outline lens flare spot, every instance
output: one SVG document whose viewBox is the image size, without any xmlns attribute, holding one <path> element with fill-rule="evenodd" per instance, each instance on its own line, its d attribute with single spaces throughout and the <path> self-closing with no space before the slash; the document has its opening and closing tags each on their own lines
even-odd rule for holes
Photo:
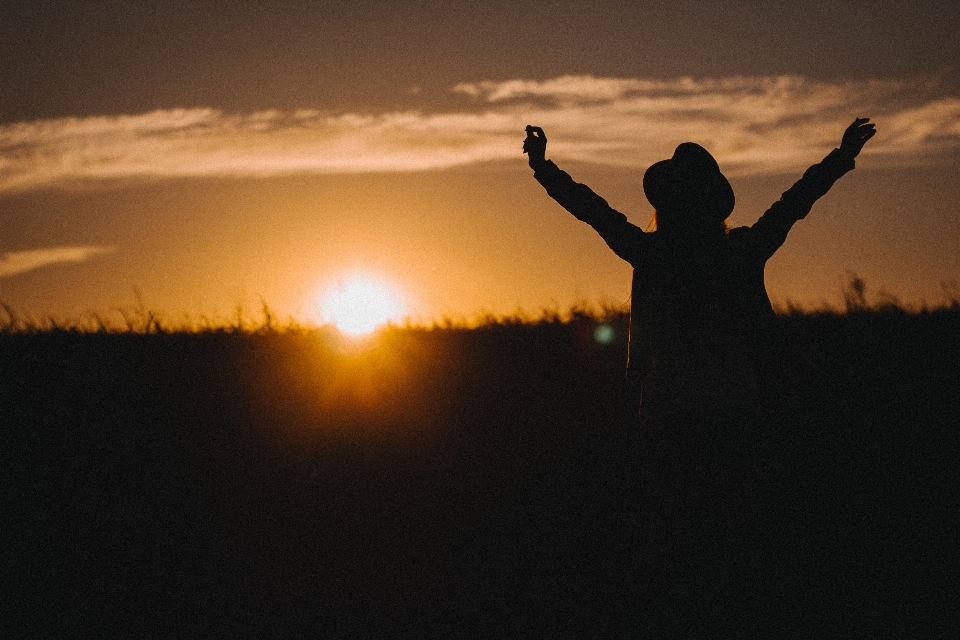
<svg viewBox="0 0 960 640">
<path fill-rule="evenodd" d="M 609 344 L 615 339 L 615 333 L 612 327 L 607 324 L 599 324 L 594 331 L 594 338 L 597 343 L 602 344 Z"/>
</svg>

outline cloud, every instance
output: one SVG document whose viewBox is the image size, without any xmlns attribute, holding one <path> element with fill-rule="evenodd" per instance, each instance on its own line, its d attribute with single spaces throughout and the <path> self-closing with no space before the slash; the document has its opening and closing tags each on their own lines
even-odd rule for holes
<svg viewBox="0 0 960 640">
<path fill-rule="evenodd" d="M 941 88 L 936 80 L 823 82 L 793 76 L 658 80 L 566 76 L 545 80 L 516 80 L 460 84 L 451 89 L 463 99 L 463 109 L 449 112 L 409 111 L 377 114 L 267 111 L 236 115 L 213 109 L 177 109 L 130 115 L 56 119 L 0 125 L 0 193 L 89 181 L 214 176 L 267 176 L 297 173 L 337 173 L 417 171 L 454 167 L 484 161 L 517 160 L 525 124 L 538 124 L 549 133 L 551 157 L 639 169 L 670 154 L 677 143 L 691 139 L 707 146 L 731 175 L 760 174 L 796 170 L 812 163 L 837 144 L 844 126 L 856 116 L 868 115 L 878 123 L 879 133 L 864 152 L 885 162 L 903 165 L 929 161 L 929 152 L 960 148 L 960 99 Z"/>
<path fill-rule="evenodd" d="M 45 266 L 66 262 L 78 263 L 83 262 L 95 256 L 113 252 L 116 248 L 104 246 L 63 246 L 48 248 L 9 252 L 0 254 L 0 278 L 19 274 Z"/>
</svg>

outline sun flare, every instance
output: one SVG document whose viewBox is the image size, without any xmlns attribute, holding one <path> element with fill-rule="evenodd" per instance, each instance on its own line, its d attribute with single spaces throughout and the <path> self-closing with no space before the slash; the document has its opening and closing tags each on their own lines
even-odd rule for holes
<svg viewBox="0 0 960 640">
<path fill-rule="evenodd" d="M 321 295 L 319 306 L 321 321 L 325 324 L 333 324 L 340 332 L 354 336 L 359 336 L 368 334 L 391 321 L 399 321 L 404 311 L 404 306 L 395 287 L 368 275 L 355 274 L 340 280 Z"/>
</svg>

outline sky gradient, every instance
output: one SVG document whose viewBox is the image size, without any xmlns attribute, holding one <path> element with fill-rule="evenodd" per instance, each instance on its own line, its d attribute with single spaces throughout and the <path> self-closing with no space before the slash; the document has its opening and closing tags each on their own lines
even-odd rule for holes
<svg viewBox="0 0 960 640">
<path fill-rule="evenodd" d="M 879 129 L 850 173 L 797 226 L 767 268 L 767 287 L 774 302 L 818 306 L 839 301 L 841 285 L 855 272 L 867 281 L 869 298 L 884 292 L 910 305 L 941 302 L 960 276 L 960 79 L 960 13 L 951 2 L 826 3 L 725 3 L 553 2 L 522 6 L 505 3 L 144 2 L 10 2 L 0 9 L 0 301 L 26 315 L 78 318 L 142 304 L 166 318 L 229 318 L 239 304 L 255 313 L 263 299 L 279 316 L 312 317 L 322 289 L 358 270 L 397 284 L 414 318 L 462 317 L 628 301 L 630 266 L 615 257 L 592 230 L 559 208 L 534 180 L 520 151 L 526 123 L 543 126 L 549 139 L 548 156 L 645 228 L 652 212 L 639 187 L 642 171 L 686 139 L 702 143 L 715 155 L 738 195 L 732 225 L 750 225 L 810 165 L 830 152 L 853 117 L 871 117 Z"/>
</svg>

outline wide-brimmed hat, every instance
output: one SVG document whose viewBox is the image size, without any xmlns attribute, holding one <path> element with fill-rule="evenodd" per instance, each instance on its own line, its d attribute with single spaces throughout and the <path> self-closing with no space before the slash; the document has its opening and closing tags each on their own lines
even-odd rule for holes
<svg viewBox="0 0 960 640">
<path fill-rule="evenodd" d="M 659 161 L 648 168 L 643 177 L 643 188 L 648 201 L 659 211 L 665 210 L 694 212 L 723 221 L 731 214 L 735 204 L 735 197 L 730 183 L 722 173 L 717 162 L 707 150 L 696 143 L 686 142 L 679 145 L 670 159 Z"/>
</svg>

